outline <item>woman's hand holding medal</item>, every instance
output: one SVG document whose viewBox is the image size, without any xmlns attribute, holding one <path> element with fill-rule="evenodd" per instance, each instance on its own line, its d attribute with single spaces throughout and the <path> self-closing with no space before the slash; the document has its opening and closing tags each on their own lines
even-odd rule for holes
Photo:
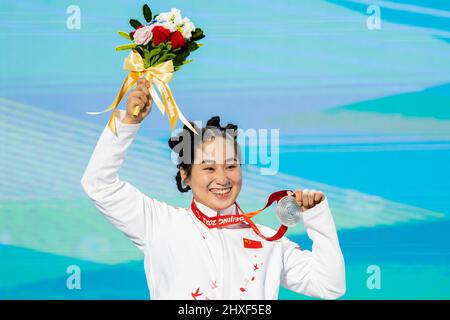
<svg viewBox="0 0 450 320">
<path fill-rule="evenodd" d="M 312 189 L 308 189 L 300 190 L 302 189 L 298 189 L 294 191 L 294 193 L 289 191 L 288 194 L 290 195 L 294 195 L 296 200 L 297 205 L 300 207 L 304 210 L 311 209 L 324 200 L 325 196 L 323 192 Z"/>
</svg>

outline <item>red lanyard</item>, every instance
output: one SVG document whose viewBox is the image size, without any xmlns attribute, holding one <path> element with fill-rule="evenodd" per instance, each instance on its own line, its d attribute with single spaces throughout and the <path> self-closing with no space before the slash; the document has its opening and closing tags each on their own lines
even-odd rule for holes
<svg viewBox="0 0 450 320">
<path fill-rule="evenodd" d="M 287 231 L 288 227 L 282 224 L 274 236 L 268 237 L 264 236 L 259 230 L 255 223 L 250 219 L 260 213 L 268 207 L 275 201 L 278 202 L 282 198 L 287 195 L 288 190 L 281 190 L 275 192 L 270 195 L 266 204 L 264 208 L 248 213 L 220 215 L 212 217 L 206 216 L 197 206 L 194 200 L 192 199 L 191 208 L 196 217 L 204 224 L 209 228 L 223 227 L 240 223 L 247 222 L 257 235 L 268 241 L 274 241 L 280 239 Z M 236 207 L 242 212 L 243 212 L 239 205 L 235 202 Z"/>
</svg>

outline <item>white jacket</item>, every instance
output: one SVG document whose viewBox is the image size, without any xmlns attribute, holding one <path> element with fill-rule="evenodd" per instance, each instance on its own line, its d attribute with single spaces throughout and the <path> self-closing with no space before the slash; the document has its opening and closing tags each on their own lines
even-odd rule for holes
<svg viewBox="0 0 450 320">
<path fill-rule="evenodd" d="M 124 124 L 118 118 L 116 122 L 118 136 L 116 137 L 107 126 L 103 130 L 81 181 L 83 188 L 96 207 L 108 220 L 128 237 L 143 252 L 147 282 L 152 299 L 277 299 L 280 285 L 301 294 L 328 299 L 338 298 L 345 293 L 345 267 L 334 223 L 328 204 L 327 198 L 313 208 L 304 212 L 303 219 L 309 238 L 313 241 L 312 251 L 301 250 L 297 244 L 284 237 L 279 240 L 270 242 L 259 237 L 245 224 L 210 229 L 197 219 L 190 208 L 177 208 L 146 195 L 130 184 L 119 179 L 118 172 L 123 163 L 127 151 L 139 129 L 140 124 Z M 235 213 L 235 205 L 219 213 L 197 202 L 199 209 L 208 216 L 225 213 Z M 244 238 L 262 242 L 262 248 L 244 248 Z M 258 225 L 263 234 L 273 235 L 275 230 Z M 120 117 L 124 117 L 124 112 L 120 109 Z"/>
</svg>

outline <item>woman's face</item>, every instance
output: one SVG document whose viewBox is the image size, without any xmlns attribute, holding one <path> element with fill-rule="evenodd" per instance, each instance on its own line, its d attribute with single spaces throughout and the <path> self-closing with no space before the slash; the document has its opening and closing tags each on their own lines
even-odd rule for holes
<svg viewBox="0 0 450 320">
<path fill-rule="evenodd" d="M 194 195 L 194 199 L 214 210 L 222 210 L 231 206 L 235 201 L 241 189 L 242 183 L 242 172 L 235 151 L 233 139 L 225 139 L 218 136 L 212 141 L 204 141 L 202 145 L 196 151 L 194 164 L 192 165 L 191 178 L 186 180 L 184 170 L 181 171 L 181 175 L 185 182 L 191 189 Z"/>
</svg>

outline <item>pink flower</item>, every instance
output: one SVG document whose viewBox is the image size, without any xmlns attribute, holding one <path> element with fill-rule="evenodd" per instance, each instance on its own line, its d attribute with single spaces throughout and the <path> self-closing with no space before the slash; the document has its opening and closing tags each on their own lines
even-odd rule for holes
<svg viewBox="0 0 450 320">
<path fill-rule="evenodd" d="M 135 33 L 137 29 L 143 28 L 144 26 L 145 25 L 141 25 L 137 27 L 136 30 L 132 31 L 130 34 L 133 36 L 134 36 L 134 32 Z"/>
<path fill-rule="evenodd" d="M 152 28 L 148 26 L 144 26 L 146 27 L 139 28 L 136 30 L 133 36 L 135 43 L 139 45 L 147 45 L 150 41 L 152 38 Z"/>
</svg>

